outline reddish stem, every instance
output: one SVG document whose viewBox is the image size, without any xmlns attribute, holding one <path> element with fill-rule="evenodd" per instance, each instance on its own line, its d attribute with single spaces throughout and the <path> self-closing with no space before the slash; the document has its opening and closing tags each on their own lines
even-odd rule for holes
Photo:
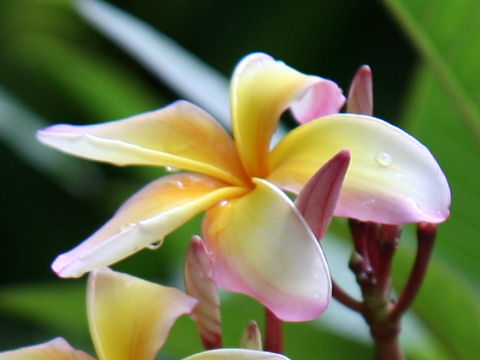
<svg viewBox="0 0 480 360">
<path fill-rule="evenodd" d="M 406 310 L 410 307 L 418 293 L 426 273 L 436 238 L 436 225 L 428 223 L 420 223 L 417 227 L 417 252 L 414 264 L 406 285 L 397 303 L 393 308 L 390 315 L 391 319 L 399 319 Z"/>
<path fill-rule="evenodd" d="M 332 281 L 332 294 L 334 298 L 347 307 L 357 312 L 362 313 L 364 308 L 362 303 L 356 300 L 347 293 L 333 280 Z"/>
<path fill-rule="evenodd" d="M 365 258 L 368 260 L 367 241 L 366 235 L 366 231 L 367 223 L 352 219 L 349 219 L 349 224 L 351 233 L 353 238 L 355 250 Z"/>
<path fill-rule="evenodd" d="M 400 330 L 400 322 L 398 321 L 393 322 L 389 321 L 387 322 L 379 322 L 370 324 L 371 333 L 375 344 L 375 360 L 405 360 L 399 342 L 398 337 Z"/>
<path fill-rule="evenodd" d="M 265 350 L 268 351 L 278 353 L 283 353 L 283 325 L 282 321 L 275 316 L 266 306 L 265 309 Z"/>
<path fill-rule="evenodd" d="M 398 339 L 401 324 L 399 319 L 391 319 L 389 315 L 390 304 L 391 270 L 393 257 L 398 243 L 400 228 L 396 226 L 360 222 L 351 220 L 350 224 L 356 251 L 350 260 L 350 267 L 355 274 L 362 291 L 363 301 L 360 305 L 361 313 L 370 327 L 371 334 L 375 344 L 375 360 L 404 360 Z M 350 302 L 350 298 L 340 294 L 345 302 Z"/>
<path fill-rule="evenodd" d="M 367 244 L 368 258 L 370 262 L 370 265 L 374 271 L 378 268 L 379 261 L 382 259 L 379 253 L 379 240 L 378 235 L 379 225 L 374 223 L 366 223 L 366 233 L 365 235 Z"/>
<path fill-rule="evenodd" d="M 365 267 L 370 268 L 374 268 L 378 260 L 377 247 L 376 249 L 377 243 L 378 224 L 369 222 L 363 222 L 356 220 L 350 219 L 349 223 L 354 243 L 355 250 L 364 258 L 364 263 Z"/>
<path fill-rule="evenodd" d="M 398 244 L 400 233 L 400 227 L 393 225 L 381 225 L 379 230 L 377 246 L 378 246 L 378 261 L 375 269 L 376 279 L 376 288 L 378 295 L 387 301 L 390 301 L 391 289 L 391 277 L 390 277 L 393 258 Z"/>
<path fill-rule="evenodd" d="M 435 241 L 436 233 L 436 225 L 427 223 L 418 223 L 417 232 L 418 249 L 413 267 L 406 285 L 396 305 L 392 305 L 391 298 L 391 274 L 393 258 L 397 247 L 400 234 L 400 227 L 393 225 L 381 225 L 370 223 L 364 223 L 351 219 L 350 226 L 356 250 L 351 257 L 349 266 L 355 274 L 362 291 L 363 302 L 357 301 L 344 292 L 337 284 L 333 283 L 333 296 L 348 307 L 361 313 L 369 325 L 375 345 L 376 360 L 404 360 L 398 338 L 400 332 L 402 315 L 411 305 L 417 295 L 425 276 L 429 261 Z"/>
</svg>

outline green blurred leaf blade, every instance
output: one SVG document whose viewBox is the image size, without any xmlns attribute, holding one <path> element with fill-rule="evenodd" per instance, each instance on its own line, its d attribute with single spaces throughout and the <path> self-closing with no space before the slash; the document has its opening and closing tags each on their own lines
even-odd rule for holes
<svg viewBox="0 0 480 360">
<path fill-rule="evenodd" d="M 443 345 L 452 359 L 478 359 L 480 355 L 477 342 L 480 334 L 480 287 L 478 283 L 480 254 L 478 211 L 480 200 L 480 188 L 477 181 L 480 176 L 480 64 L 478 60 L 480 52 L 480 26 L 478 20 L 480 2 L 472 0 L 455 1 L 444 1 L 384 0 L 387 5 L 423 56 L 425 61 L 417 70 L 403 116 L 408 129 L 431 149 L 447 175 L 452 194 L 451 217 L 439 227 L 435 256 L 425 284 L 414 306 L 419 315 Z"/>
</svg>

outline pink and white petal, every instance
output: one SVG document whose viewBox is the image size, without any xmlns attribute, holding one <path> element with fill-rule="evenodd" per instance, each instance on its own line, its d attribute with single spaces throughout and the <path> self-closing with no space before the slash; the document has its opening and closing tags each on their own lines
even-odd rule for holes
<svg viewBox="0 0 480 360">
<path fill-rule="evenodd" d="M 342 150 L 326 163 L 307 183 L 300 192 L 295 201 L 295 205 L 299 211 L 303 216 L 318 240 L 320 241 L 327 230 L 334 212 L 351 157 L 349 150 Z"/>
<path fill-rule="evenodd" d="M 183 360 L 288 360 L 288 358 L 280 354 L 262 351 L 246 349 L 217 349 L 203 352 L 190 356 Z"/>
<path fill-rule="evenodd" d="M 198 107 L 186 101 L 179 101 L 156 111 L 148 112 L 121 120 L 108 122 L 94 125 L 78 126 L 61 124 L 51 126 L 37 133 L 38 139 L 45 144 L 67 153 L 89 159 L 107 162 L 119 165 L 146 165 L 169 166 L 207 174 L 234 184 L 244 183 L 245 176 L 233 141 L 229 134 L 209 115 Z"/>
<path fill-rule="evenodd" d="M 317 83 L 310 87 L 302 97 L 291 104 L 291 110 L 294 117 L 298 123 L 303 124 L 319 117 L 325 116 L 338 113 L 345 103 L 345 97 L 342 91 L 334 81 L 321 78 L 317 78 L 319 79 Z"/>
<path fill-rule="evenodd" d="M 331 281 L 327 265 L 323 253 L 310 229 L 289 198 L 276 187 L 261 179 L 254 179 L 255 189 L 247 195 L 221 203 L 207 212 L 203 224 L 203 233 L 214 263 L 214 279 L 217 284 L 225 289 L 246 294 L 256 299 L 271 310 L 279 318 L 286 321 L 307 321 L 317 318 L 328 306 L 331 296 Z"/>
<path fill-rule="evenodd" d="M 303 95 L 309 87 L 325 81 L 319 77 L 305 75 L 289 67 L 282 62 L 276 61 L 268 55 L 260 53 L 254 53 L 244 58 L 237 67 L 233 76 L 231 88 L 232 126 L 235 140 L 241 160 L 248 174 L 252 177 L 264 177 L 266 169 L 266 156 L 269 150 L 271 139 L 276 129 L 280 116 L 290 105 L 296 99 Z"/>
<path fill-rule="evenodd" d="M 290 132 L 277 146 L 269 156 L 269 181 L 286 190 L 298 193 L 314 173 L 336 153 L 342 149 L 349 149 L 352 156 L 351 161 L 334 215 L 368 221 L 391 224 L 400 224 L 426 221 L 434 223 L 442 222 L 449 216 L 450 192 L 446 178 L 436 160 L 426 147 L 417 140 L 400 129 L 374 117 L 349 114 L 338 114 L 318 119 L 303 125 Z"/>
<path fill-rule="evenodd" d="M 126 201 L 109 221 L 82 243 L 68 252 L 58 256 L 52 265 L 52 269 L 61 277 L 78 277 L 96 268 L 113 264 L 143 249 L 153 243 L 160 245 L 166 235 L 180 226 L 197 214 L 211 207 L 221 200 L 244 193 L 246 189 L 238 187 L 228 187 L 226 183 L 205 175 L 190 173 L 179 173 L 161 178 L 149 184 Z"/>
<path fill-rule="evenodd" d="M 176 289 L 159 285 L 125 274 L 115 272 L 107 268 L 102 268 L 91 273 L 88 283 L 87 306 L 89 325 L 95 348 L 100 360 L 153 360 L 159 350 L 165 342 L 171 328 L 178 317 L 191 312 L 198 301 Z"/>
<path fill-rule="evenodd" d="M 37 345 L 25 347 L 0 353 L 0 360 L 28 360 L 32 359 L 39 360 L 94 360 L 94 358 L 82 351 L 74 349 L 67 341 L 62 338 L 56 338 L 45 343 Z"/>
</svg>

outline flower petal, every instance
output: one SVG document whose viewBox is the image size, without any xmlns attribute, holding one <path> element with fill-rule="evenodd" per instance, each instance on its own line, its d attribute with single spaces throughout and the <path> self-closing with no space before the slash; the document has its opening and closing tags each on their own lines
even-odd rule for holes
<svg viewBox="0 0 480 360">
<path fill-rule="evenodd" d="M 331 284 L 328 268 L 322 252 L 312 232 L 289 198 L 276 187 L 261 179 L 254 179 L 256 187 L 252 192 L 242 197 L 221 203 L 208 211 L 204 219 L 203 232 L 214 262 L 214 279 L 218 285 L 232 291 L 244 293 L 258 300 L 266 306 L 279 318 L 286 321 L 307 321 L 318 317 L 325 309 L 329 303 L 331 295 Z"/>
<path fill-rule="evenodd" d="M 368 116 L 348 114 L 338 114 L 318 119 L 303 125 L 289 133 L 270 154 L 269 161 L 270 174 L 268 180 L 286 190 L 298 193 L 315 171 L 341 149 L 350 149 L 352 158 L 334 215 L 382 223 L 399 224 L 423 221 L 437 223 L 445 220 L 449 216 L 450 193 L 447 181 L 438 164 L 427 148 L 411 136 L 399 129 L 381 120 Z"/>
<path fill-rule="evenodd" d="M 164 177 L 149 184 L 138 192 L 127 201 L 105 225 L 82 243 L 70 251 L 57 257 L 51 267 L 60 277 L 78 277 L 89 271 L 102 266 L 107 266 L 129 256 L 154 243 L 160 244 L 165 236 L 197 214 L 209 208 L 219 201 L 226 198 L 244 193 L 246 189 L 237 187 L 226 187 L 225 183 L 205 175 L 190 173 L 180 173 Z"/>
<path fill-rule="evenodd" d="M 335 82 L 325 79 L 319 78 L 319 82 L 309 88 L 305 94 L 298 100 L 292 103 L 291 108 L 292 113 L 298 123 L 303 124 L 319 117 L 326 116 L 340 112 L 339 111 L 345 103 L 345 98 L 342 91 Z"/>
<path fill-rule="evenodd" d="M 77 350 L 70 346 L 68 342 L 62 338 L 56 338 L 45 343 L 0 353 L 0 360 L 27 360 L 31 359 L 40 360 L 94 360 L 94 358 L 82 351 Z"/>
<path fill-rule="evenodd" d="M 350 160 L 350 152 L 347 150 L 342 150 L 325 164 L 307 183 L 303 188 L 295 201 L 295 205 L 299 211 L 303 216 L 318 240 L 320 241 L 327 230 L 330 223 Z"/>
<path fill-rule="evenodd" d="M 235 70 L 232 81 L 231 90 L 232 123 L 233 131 L 238 151 L 245 168 L 250 176 L 264 177 L 266 173 L 266 155 L 269 150 L 271 138 L 277 126 L 280 116 L 294 100 L 304 94 L 308 87 L 316 85 L 312 96 L 318 101 L 317 96 L 329 93 L 323 90 L 324 79 L 313 76 L 304 75 L 265 54 L 256 53 L 248 56 L 242 60 Z M 297 105 L 295 112 L 307 117 L 312 111 L 322 113 L 322 109 L 300 111 L 302 106 Z"/>
<path fill-rule="evenodd" d="M 152 360 L 164 343 L 172 326 L 178 317 L 191 312 L 197 302 L 195 299 L 174 288 L 166 287 L 125 274 L 115 272 L 107 268 L 102 268 L 91 273 L 88 283 L 87 306 L 90 330 L 96 351 L 100 360 Z"/>
<path fill-rule="evenodd" d="M 183 360 L 288 360 L 288 358 L 280 354 L 273 353 L 269 352 L 246 349 L 217 349 L 203 352 L 190 356 Z"/>
<path fill-rule="evenodd" d="M 37 137 L 41 142 L 67 153 L 94 160 L 112 163 L 119 165 L 147 165 L 170 166 L 207 174 L 235 184 L 244 183 L 245 177 L 233 141 L 229 135 L 212 117 L 196 106 L 185 101 L 178 101 L 168 106 L 156 111 L 149 112 L 118 121 L 114 121 L 101 124 L 84 126 L 77 126 L 61 124 L 52 126 L 38 132 Z"/>
</svg>

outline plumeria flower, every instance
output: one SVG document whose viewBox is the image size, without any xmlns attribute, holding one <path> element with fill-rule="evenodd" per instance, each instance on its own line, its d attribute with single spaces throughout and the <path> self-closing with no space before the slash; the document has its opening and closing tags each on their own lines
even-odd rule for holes
<svg viewBox="0 0 480 360">
<path fill-rule="evenodd" d="M 100 360 L 153 360 L 165 342 L 171 328 L 178 317 L 184 314 L 191 313 L 196 304 L 197 300 L 176 289 L 159 285 L 125 274 L 114 272 L 107 268 L 102 268 L 92 272 L 88 280 L 87 301 L 88 318 L 90 330 L 95 349 Z M 57 338 L 42 344 L 0 353 L 0 360 L 24 360 L 28 359 L 45 360 L 94 360 L 94 358 L 86 353 L 72 348 L 64 338 Z M 275 360 L 289 360 L 283 356 L 260 351 L 237 349 L 221 349 L 198 353 L 185 359 L 192 360 L 228 359 Z"/>
<path fill-rule="evenodd" d="M 231 107 L 233 138 L 209 115 L 191 103 L 179 101 L 162 109 L 118 121 L 89 126 L 55 125 L 38 132 L 40 141 L 65 152 L 86 158 L 121 165 L 150 165 L 171 167 L 187 171 L 166 176 L 149 184 L 128 200 L 106 224 L 76 248 L 58 257 L 51 266 L 61 277 L 77 277 L 93 269 L 114 263 L 154 243 L 162 242 L 163 237 L 200 212 L 206 211 L 203 223 L 203 235 L 213 260 L 215 282 L 221 287 L 246 294 L 260 301 L 282 320 L 301 321 L 316 318 L 326 307 L 330 299 L 331 283 L 325 259 L 314 235 L 289 198 L 280 189 L 297 194 L 307 182 L 331 157 L 343 149 L 350 149 L 351 161 L 335 210 L 335 215 L 382 223 L 439 222 L 448 217 L 449 195 L 447 182 L 436 161 L 425 147 L 401 130 L 373 117 L 348 114 L 335 114 L 346 101 L 338 87 L 331 81 L 301 73 L 265 54 L 255 53 L 243 59 L 234 72 L 231 87 Z M 271 140 L 281 115 L 288 107 L 303 124 L 289 133 L 271 150 Z"/>
</svg>

